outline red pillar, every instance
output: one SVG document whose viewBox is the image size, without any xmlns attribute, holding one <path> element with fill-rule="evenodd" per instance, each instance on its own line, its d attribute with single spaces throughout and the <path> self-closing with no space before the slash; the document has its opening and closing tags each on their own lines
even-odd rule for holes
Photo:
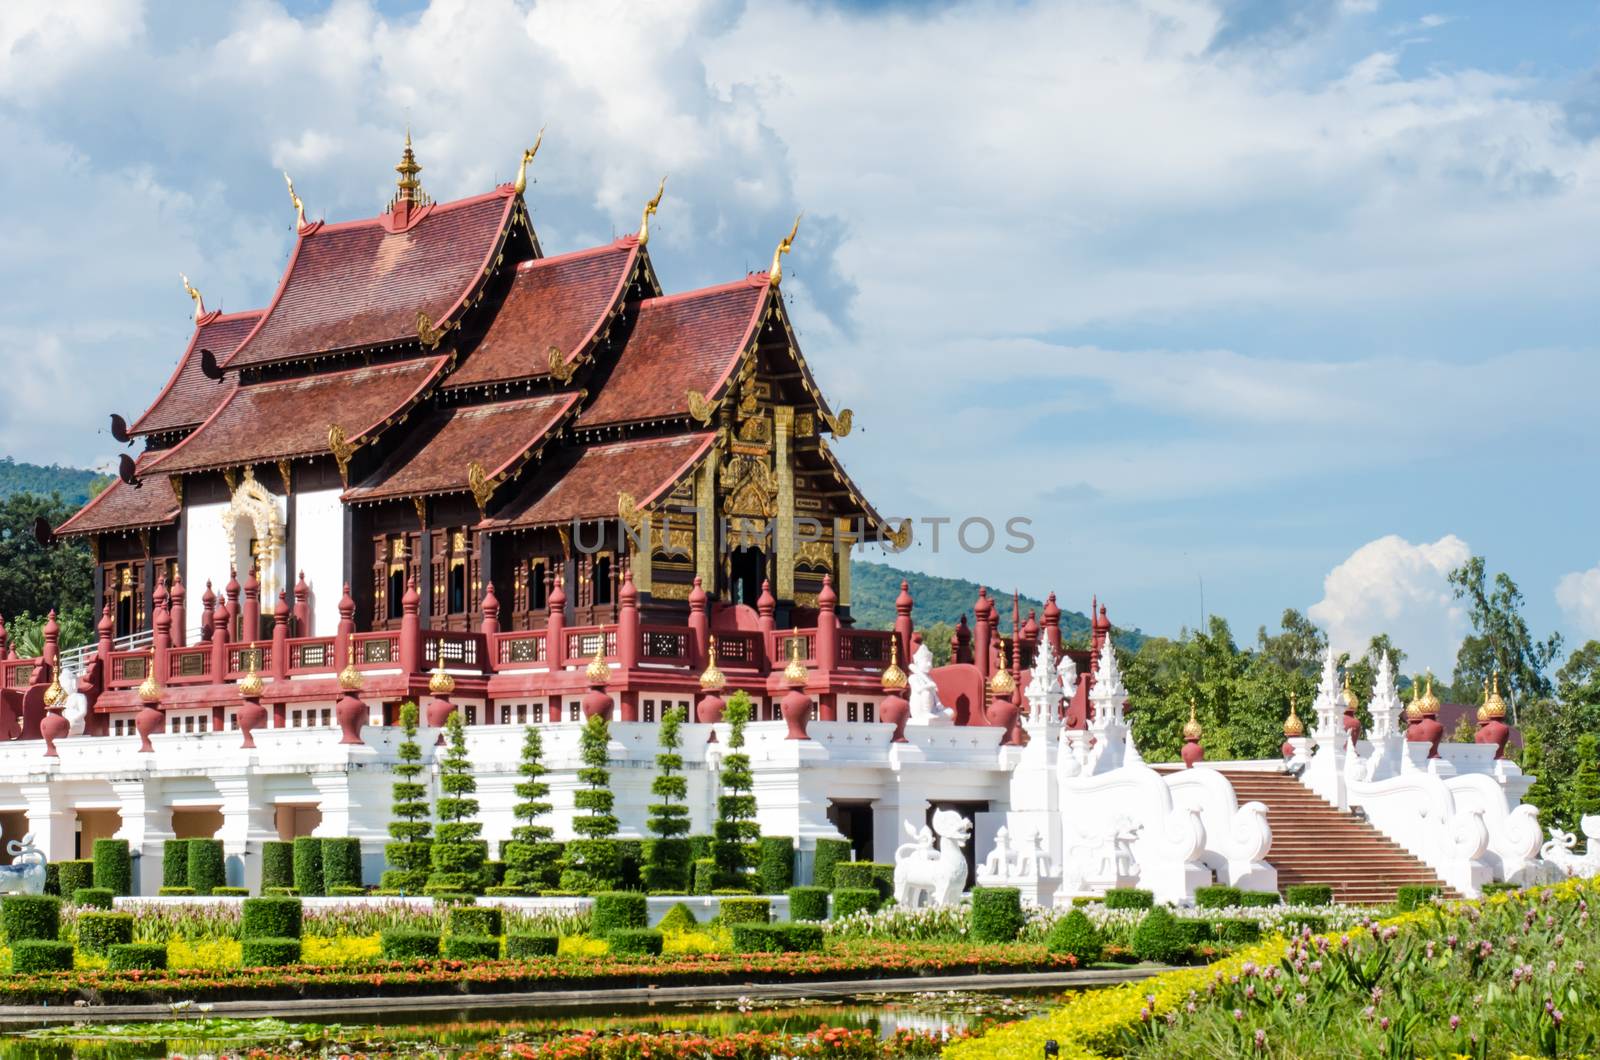
<svg viewBox="0 0 1600 1060">
<path fill-rule="evenodd" d="M 689 598 L 689 613 L 688 624 L 690 632 L 691 670 L 697 671 L 703 668 L 706 662 L 709 637 L 709 621 L 707 613 L 707 595 L 702 585 L 701 578 L 697 575 L 694 579 Z"/>
<path fill-rule="evenodd" d="M 974 619 L 976 624 L 974 660 L 986 682 L 991 674 L 991 649 L 990 602 L 985 588 L 980 587 L 979 594 L 974 606 Z"/>
<path fill-rule="evenodd" d="M 226 600 L 225 609 L 228 625 L 228 641 L 232 641 L 238 639 L 240 631 L 238 622 L 240 611 L 239 601 L 241 589 L 235 568 L 230 567 L 230 577 L 224 591 Z"/>
<path fill-rule="evenodd" d="M 102 687 L 108 682 L 110 674 L 111 656 L 114 649 L 114 638 L 115 622 L 111 605 L 107 602 L 103 609 L 102 615 L 97 625 L 97 652 L 100 657 L 105 677 L 102 681 Z"/>
<path fill-rule="evenodd" d="M 229 619 L 226 607 L 218 606 L 213 613 L 213 622 L 211 634 L 211 645 L 212 677 L 214 684 L 224 681 L 227 669 Z"/>
<path fill-rule="evenodd" d="M 289 653 L 288 649 L 290 609 L 285 592 L 280 590 L 279 598 L 274 609 L 274 622 L 272 636 L 272 673 L 275 681 L 287 680 L 289 668 Z"/>
<path fill-rule="evenodd" d="M 1056 594 L 1052 591 L 1048 596 L 1043 614 L 1043 622 L 1045 638 L 1054 652 L 1055 657 L 1059 660 L 1061 656 L 1060 609 L 1056 601 Z M 1067 694 L 1071 696 L 1071 690 L 1065 690 Z"/>
<path fill-rule="evenodd" d="M 631 685 L 631 675 L 638 665 L 642 650 L 641 634 L 636 591 L 630 569 L 625 572 L 619 596 L 620 603 L 617 640 L 618 646 L 619 673 L 625 685 Z M 626 686 L 620 693 L 621 720 L 625 722 L 637 722 L 639 718 L 637 690 Z"/>
<path fill-rule="evenodd" d="M 164 605 L 158 605 L 154 613 L 153 650 L 152 661 L 153 671 L 158 682 L 165 684 L 169 673 L 170 623 L 170 614 Z"/>
<path fill-rule="evenodd" d="M 965 614 L 961 614 L 953 636 L 952 662 L 971 664 L 973 659 L 972 633 Z"/>
<path fill-rule="evenodd" d="M 818 611 L 815 648 L 816 670 L 825 676 L 837 668 L 839 654 L 838 623 L 836 611 L 837 595 L 832 587 L 830 576 L 824 575 L 822 588 L 818 597 Z M 818 695 L 818 716 L 821 721 L 837 721 L 837 709 L 836 694 L 830 691 Z"/>
<path fill-rule="evenodd" d="M 334 653 L 335 669 L 342 670 L 349 662 L 349 643 L 356 630 L 354 616 L 356 605 L 351 594 L 349 583 L 345 582 L 343 588 L 343 594 L 338 605 L 340 617 L 334 644 Z"/>
<path fill-rule="evenodd" d="M 172 644 L 176 647 L 185 647 L 187 642 L 186 619 L 186 591 L 179 573 L 175 573 L 173 583 L 169 597 L 169 608 L 172 627 Z"/>
<path fill-rule="evenodd" d="M 481 631 L 487 642 L 500 631 L 499 615 L 500 607 L 495 591 L 494 585 L 492 581 L 486 584 L 486 589 L 482 604 L 483 619 L 481 625 Z"/>
<path fill-rule="evenodd" d="M 566 656 L 565 631 L 565 613 L 566 597 L 562 583 L 565 574 L 555 579 L 547 594 L 547 623 L 546 650 L 549 668 L 552 673 L 564 669 Z"/>
<path fill-rule="evenodd" d="M 202 608 L 199 626 L 199 640 L 208 643 L 212 635 L 213 623 L 213 618 L 216 606 L 216 595 L 212 587 L 212 582 L 208 579 L 205 584 L 205 588 L 202 598 Z"/>
<path fill-rule="evenodd" d="M 309 597 L 309 588 L 302 570 L 294 587 L 294 607 L 293 614 L 294 620 L 292 635 L 296 637 L 308 637 L 313 635 Z"/>
<path fill-rule="evenodd" d="M 400 634 L 399 661 L 402 672 L 408 675 L 422 672 L 423 651 L 422 646 L 423 638 L 419 615 L 420 596 L 417 590 L 415 575 L 408 579 L 406 590 L 402 600 L 403 611 Z"/>
<path fill-rule="evenodd" d="M 908 662 L 911 658 L 914 624 L 912 616 L 914 601 L 909 591 L 908 581 L 902 580 L 899 594 L 895 600 L 896 616 L 894 628 L 898 644 L 899 658 Z"/>
<path fill-rule="evenodd" d="M 51 668 L 53 676 L 59 660 L 59 639 L 60 629 L 54 608 L 49 613 L 43 628 L 43 643 L 42 650 L 43 662 Z"/>
<path fill-rule="evenodd" d="M 775 657 L 771 654 L 776 628 L 775 612 L 776 600 L 771 590 L 770 581 L 763 580 L 761 593 L 758 599 L 758 628 L 762 634 L 760 648 L 763 658 L 759 661 L 764 671 L 769 671 L 775 664 Z"/>
<path fill-rule="evenodd" d="M 253 642 L 260 639 L 261 619 L 260 584 L 256 568 L 252 565 L 243 587 L 244 601 L 242 612 L 242 628 L 240 634 L 240 642 Z"/>
</svg>

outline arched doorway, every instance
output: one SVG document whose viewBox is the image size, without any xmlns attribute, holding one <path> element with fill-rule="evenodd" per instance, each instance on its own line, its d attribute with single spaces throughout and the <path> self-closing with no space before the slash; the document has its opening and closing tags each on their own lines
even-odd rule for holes
<svg viewBox="0 0 1600 1060">
<path fill-rule="evenodd" d="M 284 522 L 278 508 L 278 500 L 255 479 L 252 468 L 247 466 L 227 505 L 220 514 L 222 528 L 227 540 L 227 554 L 241 573 L 255 566 L 258 570 L 263 614 L 270 614 L 279 591 L 287 587 Z M 246 640 L 260 637 L 260 631 L 243 631 Z"/>
</svg>

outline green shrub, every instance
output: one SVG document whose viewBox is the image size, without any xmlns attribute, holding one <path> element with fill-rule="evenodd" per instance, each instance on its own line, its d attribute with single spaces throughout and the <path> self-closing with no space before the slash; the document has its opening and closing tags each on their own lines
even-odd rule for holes
<svg viewBox="0 0 1600 1060">
<path fill-rule="evenodd" d="M 1080 967 L 1099 961 L 1104 953 L 1104 940 L 1099 930 L 1081 909 L 1074 909 L 1052 926 L 1045 939 L 1047 951 L 1053 954 L 1063 954 L 1073 957 Z"/>
<path fill-rule="evenodd" d="M 463 935 L 448 935 L 444 941 L 444 954 L 446 958 L 465 961 L 498 960 L 500 956 L 500 941 L 498 937 Z"/>
<path fill-rule="evenodd" d="M 29 940 L 55 941 L 60 935 L 60 899 L 52 896 L 38 895 L 9 895 L 0 900 L 0 922 L 3 926 L 6 942 L 13 944 Z"/>
<path fill-rule="evenodd" d="M 198 895 L 210 895 L 216 887 L 226 884 L 225 860 L 222 840 L 213 839 L 192 839 L 187 842 L 187 883 Z"/>
<path fill-rule="evenodd" d="M 328 889 L 328 897 L 363 897 L 367 892 L 365 887 L 356 885 L 336 885 Z"/>
<path fill-rule="evenodd" d="M 213 889 L 212 896 L 236 897 L 249 897 L 250 893 L 249 888 L 241 886 L 221 886 Z"/>
<path fill-rule="evenodd" d="M 72 903 L 79 906 L 107 910 L 113 909 L 114 903 L 114 897 L 109 889 L 89 887 L 76 889 L 72 894 Z"/>
<path fill-rule="evenodd" d="M 63 897 L 70 897 L 75 895 L 77 891 L 95 887 L 93 876 L 93 862 L 90 858 L 58 862 L 57 894 Z"/>
<path fill-rule="evenodd" d="M 90 954 L 105 954 L 112 944 L 132 943 L 133 939 L 134 919 L 133 914 L 122 912 L 95 912 L 81 914 L 77 921 L 78 948 Z"/>
<path fill-rule="evenodd" d="M 1075 908 L 1098 904 L 1103 904 L 1101 897 L 1089 895 L 1074 896 L 1071 900 L 1071 906 Z"/>
<path fill-rule="evenodd" d="M 1327 917 L 1314 914 L 1299 914 L 1284 918 L 1286 932 L 1297 934 L 1309 929 L 1314 934 L 1320 934 L 1326 932 L 1328 923 Z"/>
<path fill-rule="evenodd" d="M 844 861 L 836 864 L 833 870 L 833 885 L 836 889 L 874 887 L 872 863 L 857 861 Z"/>
<path fill-rule="evenodd" d="M 362 860 L 360 839 L 344 837 L 331 837 L 321 839 L 320 857 L 324 892 L 331 895 L 336 887 L 362 887 Z"/>
<path fill-rule="evenodd" d="M 450 909 L 448 915 L 448 927 L 450 936 L 457 935 L 496 938 L 504 934 L 504 920 L 503 911 L 497 907 L 462 906 Z"/>
<path fill-rule="evenodd" d="M 1308 906 L 1330 905 L 1333 901 L 1333 889 L 1331 885 L 1323 884 L 1299 884 L 1286 887 L 1283 893 L 1288 904 Z"/>
<path fill-rule="evenodd" d="M 1482 895 L 1486 896 L 1497 893 L 1507 893 L 1516 891 L 1520 889 L 1520 885 L 1512 882 L 1490 882 L 1482 885 L 1480 889 Z"/>
<path fill-rule="evenodd" d="M 769 899 L 749 897 L 725 898 L 720 904 L 719 919 L 725 925 L 756 923 L 763 924 L 769 923 L 771 919 L 771 904 Z"/>
<path fill-rule="evenodd" d="M 163 970 L 167 968 L 167 954 L 165 945 L 160 943 L 126 943 L 111 945 L 108 955 L 108 968 L 113 971 L 136 970 Z"/>
<path fill-rule="evenodd" d="M 241 940 L 241 966 L 246 968 L 283 966 L 299 963 L 301 954 L 301 942 L 299 938 L 246 937 Z"/>
<path fill-rule="evenodd" d="M 880 904 L 880 896 L 876 888 L 845 888 L 832 891 L 832 917 L 837 921 L 858 912 L 876 912 Z"/>
<path fill-rule="evenodd" d="M 485 893 L 491 888 L 497 888 L 502 885 L 507 873 L 507 865 L 504 861 L 492 860 L 486 860 L 480 872 L 480 881 L 482 888 Z"/>
<path fill-rule="evenodd" d="M 1198 887 L 1195 893 L 1196 906 L 1203 909 L 1219 909 L 1241 906 L 1243 892 L 1240 888 L 1224 885 Z"/>
<path fill-rule="evenodd" d="M 292 886 L 275 886 L 271 887 L 263 887 L 263 896 L 290 897 L 298 897 L 298 891 Z"/>
<path fill-rule="evenodd" d="M 1214 939 L 1219 942 L 1231 944 L 1249 943 L 1259 941 L 1262 933 L 1260 922 L 1243 918 L 1223 918 L 1211 921 L 1211 932 Z"/>
<path fill-rule="evenodd" d="M 660 930 L 641 928 L 628 928 L 615 931 L 608 936 L 611 954 L 620 955 L 661 955 L 665 938 Z"/>
<path fill-rule="evenodd" d="M 322 896 L 324 892 L 323 873 L 321 859 L 322 841 L 319 837 L 304 836 L 294 839 L 292 856 L 294 888 L 301 896 Z"/>
<path fill-rule="evenodd" d="M 189 886 L 188 867 L 188 847 L 190 839 L 173 839 L 165 841 L 162 845 L 162 877 L 161 886 L 176 887 Z"/>
<path fill-rule="evenodd" d="M 595 896 L 592 909 L 591 934 L 597 938 L 604 938 L 616 930 L 643 928 L 648 927 L 648 912 L 646 895 L 636 892 L 605 892 Z"/>
<path fill-rule="evenodd" d="M 54 896 L 61 896 L 62 892 L 60 888 L 59 877 L 61 862 L 46 862 L 46 876 L 44 894 Z"/>
<path fill-rule="evenodd" d="M 381 953 L 384 960 L 400 961 L 438 958 L 440 951 L 441 938 L 440 933 L 420 930 L 390 929 L 382 932 L 380 936 Z"/>
<path fill-rule="evenodd" d="M 713 889 L 712 896 L 723 897 L 742 897 L 751 896 L 754 892 L 749 888 L 731 887 Z"/>
<path fill-rule="evenodd" d="M 1107 891 L 1103 899 L 1106 909 L 1151 909 L 1154 904 L 1154 896 L 1152 891 L 1134 888 L 1112 888 Z"/>
<path fill-rule="evenodd" d="M 62 971 L 69 971 L 73 968 L 74 948 L 70 943 L 39 939 L 19 941 L 11 945 L 11 966 L 12 973 L 23 974 Z"/>
<path fill-rule="evenodd" d="M 716 888 L 716 864 L 714 859 L 708 858 L 698 858 L 693 863 L 693 895 L 710 895 Z"/>
<path fill-rule="evenodd" d="M 687 893 L 690 885 L 693 858 L 689 841 L 685 836 L 645 840 L 643 847 L 644 864 L 641 870 L 641 882 L 653 892 L 677 894 Z"/>
<path fill-rule="evenodd" d="M 678 902 L 671 907 L 656 926 L 665 933 L 678 933 L 691 931 L 699 924 L 693 912 L 684 902 Z"/>
<path fill-rule="evenodd" d="M 158 896 L 177 897 L 187 897 L 194 896 L 195 892 L 192 887 L 184 886 L 164 886 L 158 889 Z"/>
<path fill-rule="evenodd" d="M 272 888 L 292 888 L 294 884 L 294 843 L 287 841 L 272 840 L 262 843 L 262 868 L 261 889 L 263 894 L 270 893 Z"/>
<path fill-rule="evenodd" d="M 114 895 L 130 895 L 132 890 L 131 858 L 128 841 L 119 839 L 96 839 L 93 845 L 93 886 L 111 889 Z"/>
<path fill-rule="evenodd" d="M 824 930 L 821 924 L 781 922 L 770 924 L 741 923 L 733 925 L 731 932 L 734 950 L 741 953 L 766 952 L 817 952 L 823 949 Z"/>
<path fill-rule="evenodd" d="M 784 893 L 794 883 L 794 842 L 791 837 L 777 836 L 762 836 L 758 842 L 757 869 L 756 875 L 759 894 L 774 895 Z"/>
<path fill-rule="evenodd" d="M 1180 935 L 1190 951 L 1214 941 L 1211 925 L 1208 921 L 1195 918 L 1181 917 L 1174 917 Z"/>
<path fill-rule="evenodd" d="M 1282 903 L 1282 897 L 1275 891 L 1242 891 L 1240 898 L 1240 906 L 1246 908 L 1255 908 L 1276 906 Z"/>
<path fill-rule="evenodd" d="M 824 838 L 816 840 L 816 845 L 813 866 L 813 885 L 833 890 L 837 887 L 834 874 L 836 864 L 849 862 L 852 855 L 852 846 L 849 840 Z"/>
<path fill-rule="evenodd" d="M 638 838 L 622 838 L 615 840 L 619 861 L 619 889 L 628 890 L 642 890 L 644 886 L 642 872 L 644 864 L 644 848 L 645 840 Z"/>
<path fill-rule="evenodd" d="M 710 835 L 693 835 L 688 837 L 691 854 L 691 860 L 699 860 L 712 857 L 714 837 Z"/>
<path fill-rule="evenodd" d="M 1170 911 L 1163 907 L 1153 907 L 1143 916 L 1131 935 L 1130 948 L 1134 956 L 1140 960 L 1164 963 L 1173 963 L 1186 957 L 1190 948 L 1189 938 L 1191 929 L 1185 927 Z M 1189 921 L 1195 924 L 1205 926 L 1203 921 Z"/>
<path fill-rule="evenodd" d="M 559 936 L 552 934 L 519 933 L 507 935 L 505 945 L 507 958 L 522 960 L 556 956 L 559 945 Z"/>
<path fill-rule="evenodd" d="M 1401 885 L 1397 890 L 1396 905 L 1400 912 L 1408 912 L 1427 905 L 1442 892 L 1438 885 L 1420 884 Z"/>
<path fill-rule="evenodd" d="M 789 916 L 792 921 L 825 921 L 828 917 L 828 892 L 826 888 L 814 886 L 807 887 L 795 887 L 788 889 L 789 907 Z"/>
<path fill-rule="evenodd" d="M 283 897 L 262 897 L 249 899 L 243 903 L 240 933 L 242 938 L 280 938 L 299 939 L 302 935 L 302 904 L 299 898 Z"/>
<path fill-rule="evenodd" d="M 1022 909 L 1019 889 L 1008 887 L 977 887 L 971 893 L 971 935 L 978 942 L 1011 942 L 1016 940 L 1025 922 Z"/>
</svg>

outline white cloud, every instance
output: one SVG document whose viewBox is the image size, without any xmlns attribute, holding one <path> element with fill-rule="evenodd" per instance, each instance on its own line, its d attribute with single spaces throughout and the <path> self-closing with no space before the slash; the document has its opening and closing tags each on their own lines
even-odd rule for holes
<svg viewBox="0 0 1600 1060">
<path fill-rule="evenodd" d="M 1455 655 L 1466 630 L 1466 616 L 1447 581 L 1449 572 L 1465 563 L 1472 555 L 1467 543 L 1451 533 L 1432 543 L 1413 544 L 1393 533 L 1361 546 L 1325 576 L 1323 598 L 1306 610 L 1309 618 L 1326 631 L 1334 651 L 1360 654 L 1374 634 L 1389 633 L 1396 646 L 1408 653 L 1407 669 L 1430 667 L 1444 676 L 1452 672 Z"/>
<path fill-rule="evenodd" d="M 1568 573 L 1559 579 L 1555 592 L 1557 602 L 1562 611 L 1583 637 L 1600 638 L 1600 564 L 1587 570 Z"/>
</svg>

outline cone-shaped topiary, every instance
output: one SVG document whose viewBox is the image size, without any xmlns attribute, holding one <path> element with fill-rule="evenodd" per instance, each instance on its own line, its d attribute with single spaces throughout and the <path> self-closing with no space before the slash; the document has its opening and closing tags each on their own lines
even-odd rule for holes
<svg viewBox="0 0 1600 1060">
<path fill-rule="evenodd" d="M 573 818 L 572 829 L 580 837 L 567 842 L 565 852 L 565 862 L 560 889 L 589 894 L 616 889 L 620 885 L 621 871 L 620 852 L 614 839 L 618 827 L 608 769 L 609 726 L 604 714 L 597 713 L 589 717 L 580 735 L 581 757 L 585 765 L 576 775 L 584 786 L 574 793 L 574 808 L 582 812 Z"/>
<path fill-rule="evenodd" d="M 1183 959 L 1189 951 L 1189 944 L 1183 927 L 1168 909 L 1159 906 L 1150 909 L 1135 928 L 1130 943 L 1130 950 L 1139 960 L 1172 963 Z"/>
<path fill-rule="evenodd" d="M 1081 909 L 1073 909 L 1050 929 L 1046 937 L 1046 950 L 1053 954 L 1064 954 L 1074 958 L 1079 967 L 1099 961 L 1104 952 L 1104 940 L 1099 930 Z"/>
<path fill-rule="evenodd" d="M 548 801 L 549 785 L 543 778 L 547 771 L 542 762 L 542 738 L 537 726 L 526 727 L 519 772 L 524 779 L 513 788 L 520 800 L 512 810 L 519 822 L 512 830 L 512 839 L 501 849 L 506 865 L 504 886 L 529 894 L 556 888 L 560 880 L 560 844 L 552 842 L 553 828 L 538 822 L 549 814 L 552 808 Z"/>
<path fill-rule="evenodd" d="M 481 872 L 485 856 L 484 846 L 479 840 L 482 824 L 471 819 L 480 811 L 478 801 L 472 797 L 477 788 L 466 748 L 464 726 L 461 711 L 450 714 L 446 727 L 446 753 L 440 761 L 439 781 L 442 794 L 437 803 L 438 824 L 430 850 L 432 867 L 425 889 L 428 894 L 474 894 L 482 890 Z"/>
<path fill-rule="evenodd" d="M 385 845 L 385 858 L 392 867 L 383 873 L 380 884 L 384 889 L 406 894 L 421 893 L 427 884 L 431 864 L 429 811 L 427 785 L 420 780 L 424 770 L 422 750 L 416 739 L 419 717 L 417 704 L 409 701 L 401 705 L 400 716 L 404 739 L 397 748 L 398 763 L 392 768 L 398 778 L 392 786 L 392 820 L 387 829 L 393 841 Z"/>
<path fill-rule="evenodd" d="M 651 792 L 659 801 L 649 806 L 648 827 L 658 838 L 646 844 L 646 862 L 642 870 L 643 882 L 647 890 L 683 893 L 688 890 L 691 858 L 690 842 L 686 837 L 690 828 L 689 813 L 686 805 L 687 783 L 682 773 L 681 726 L 685 718 L 685 709 L 675 706 L 664 713 L 659 724 L 659 740 L 662 752 L 655 757 L 659 772 L 652 782 Z"/>
<path fill-rule="evenodd" d="M 751 884 L 750 871 L 757 863 L 760 830 L 756 819 L 757 809 L 749 756 L 743 752 L 745 727 L 753 714 L 749 694 L 739 689 L 726 703 L 723 717 L 729 728 L 727 751 L 722 760 L 720 779 L 722 792 L 717 799 L 718 819 L 714 826 L 713 858 L 716 862 L 719 886 L 723 888 L 748 888 Z"/>
</svg>

